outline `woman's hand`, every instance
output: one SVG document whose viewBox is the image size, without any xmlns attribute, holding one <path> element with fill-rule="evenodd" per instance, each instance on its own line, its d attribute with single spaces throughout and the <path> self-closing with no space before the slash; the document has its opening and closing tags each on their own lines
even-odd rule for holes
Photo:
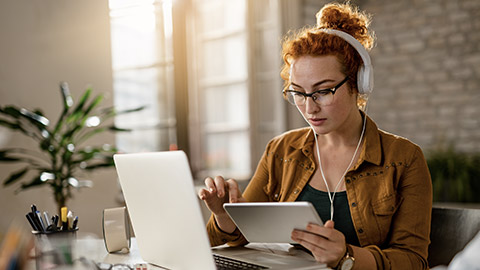
<svg viewBox="0 0 480 270">
<path fill-rule="evenodd" d="M 234 231 L 236 227 L 235 225 L 226 212 L 223 207 L 223 203 L 229 203 L 243 202 L 247 201 L 243 198 L 237 183 L 234 179 L 224 180 L 224 177 L 218 176 L 213 179 L 210 177 L 206 177 L 205 182 L 206 188 L 200 190 L 198 193 L 199 198 L 204 201 L 208 208 L 214 215 L 218 225 L 223 231 L 230 233 Z"/>
<path fill-rule="evenodd" d="M 325 263 L 330 267 L 335 268 L 346 253 L 346 243 L 344 235 L 339 231 L 334 228 L 334 222 L 330 220 L 323 226 L 315 224 L 308 224 L 305 231 L 297 230 L 293 230 L 291 239 L 300 244 L 304 247 L 311 251 L 314 257 L 318 262 Z"/>
</svg>

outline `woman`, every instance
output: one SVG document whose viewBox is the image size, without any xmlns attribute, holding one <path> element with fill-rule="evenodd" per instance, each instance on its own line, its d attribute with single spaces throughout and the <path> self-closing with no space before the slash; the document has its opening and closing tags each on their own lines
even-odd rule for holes
<svg viewBox="0 0 480 270">
<path fill-rule="evenodd" d="M 367 49 L 371 49 L 374 42 L 373 35 L 368 31 L 369 17 L 348 4 L 327 4 L 317 15 L 317 27 L 304 29 L 299 33 L 285 40 L 283 47 L 284 66 L 281 75 L 285 82 L 284 97 L 298 109 L 310 127 L 291 131 L 281 135 L 269 142 L 253 177 L 242 196 L 234 179 L 225 180 L 220 176 L 205 179 L 206 189 L 199 191 L 199 196 L 213 213 L 207 227 L 212 245 L 224 244 L 243 245 L 246 241 L 221 206 L 226 202 L 261 201 L 273 202 L 288 201 L 310 201 L 316 208 L 325 225 L 309 224 L 306 231 L 292 231 L 292 239 L 311 251 L 316 260 L 336 269 L 426 269 L 432 201 L 432 192 L 430 175 L 421 149 L 407 139 L 379 130 L 374 122 L 363 112 L 368 94 L 372 90 L 373 82 Z"/>
</svg>

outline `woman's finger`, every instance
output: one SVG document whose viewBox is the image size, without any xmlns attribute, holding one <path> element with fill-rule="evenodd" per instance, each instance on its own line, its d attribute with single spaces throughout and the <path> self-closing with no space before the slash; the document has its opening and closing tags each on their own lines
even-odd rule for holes
<svg viewBox="0 0 480 270">
<path fill-rule="evenodd" d="M 223 177 L 221 176 L 216 176 L 214 180 L 213 179 L 216 188 L 217 194 L 218 197 L 220 198 L 224 197 L 226 193 L 225 188 L 225 181 Z"/>
<path fill-rule="evenodd" d="M 213 178 L 209 177 L 206 177 L 204 183 L 205 181 L 205 185 L 207 189 L 210 193 L 216 192 L 215 184 Z"/>
<path fill-rule="evenodd" d="M 231 203 L 235 203 L 240 201 L 238 200 L 242 197 L 241 196 L 239 189 L 238 184 L 234 179 L 230 179 L 226 181 L 226 184 L 228 188 L 229 196 L 229 202 Z"/>
<path fill-rule="evenodd" d="M 342 242 L 344 241 L 344 237 L 342 233 L 334 229 L 332 225 L 333 222 L 329 223 L 327 220 L 326 225 L 328 224 L 328 227 L 319 225 L 318 224 L 310 223 L 306 226 L 306 231 L 323 237 L 330 240 L 335 242 L 337 241 Z"/>
</svg>

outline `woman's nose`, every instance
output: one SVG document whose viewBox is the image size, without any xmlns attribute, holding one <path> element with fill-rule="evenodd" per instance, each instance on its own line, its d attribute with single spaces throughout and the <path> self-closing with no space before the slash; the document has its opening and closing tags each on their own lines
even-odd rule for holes
<svg viewBox="0 0 480 270">
<path fill-rule="evenodd" d="M 311 114 L 317 113 L 320 109 L 320 106 L 317 104 L 315 102 L 312 97 L 307 97 L 305 103 L 306 109 L 306 113 Z"/>
</svg>

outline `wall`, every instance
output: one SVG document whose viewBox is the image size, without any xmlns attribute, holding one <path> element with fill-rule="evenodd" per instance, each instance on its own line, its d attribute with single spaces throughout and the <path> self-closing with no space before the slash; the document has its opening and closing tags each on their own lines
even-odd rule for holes
<svg viewBox="0 0 480 270">
<path fill-rule="evenodd" d="M 480 152 L 480 90 L 480 0 L 412 0 L 398 1 L 364 0 L 352 2 L 373 15 L 372 27 L 377 37 L 377 45 L 371 53 L 375 74 L 375 89 L 369 101 L 368 113 L 377 123 L 380 128 L 408 138 L 422 147 L 424 151 L 453 143 L 457 150 L 467 152 Z M 327 1 L 303 0 L 303 16 L 306 24 L 315 25 L 315 14 Z"/>
<path fill-rule="evenodd" d="M 0 105 L 13 104 L 27 108 L 42 108 L 47 117 L 55 121 L 62 108 L 61 98 L 58 85 L 61 80 L 69 83 L 72 94 L 77 100 L 87 85 L 91 85 L 97 95 L 102 92 L 107 96 L 103 104 L 107 106 L 112 105 L 112 81 L 108 1 L 88 0 L 79 1 L 71 0 L 44 0 L 40 1 L 18 0 L 2 0 L 0 4 L 0 58 L 2 63 L 0 67 Z M 79 226 L 82 231 L 95 233 L 101 236 L 101 215 L 104 208 L 117 206 L 118 188 L 114 169 L 106 170 L 83 176 L 95 182 L 94 188 L 74 192 L 75 197 L 68 205 L 79 217 Z M 53 213 L 57 210 L 50 190 L 46 188 L 33 189 L 14 194 L 19 185 L 0 187 L 0 238 L 15 218 L 26 223 L 25 214 L 33 202 L 41 209 Z M 0 131 L 0 148 L 7 146 L 21 146 L 37 149 L 30 139 L 7 132 L 3 127 Z M 20 166 L 0 164 L 0 182 Z M 107 135 L 97 139 L 98 143 L 107 142 L 114 143 L 114 135 Z"/>
</svg>

